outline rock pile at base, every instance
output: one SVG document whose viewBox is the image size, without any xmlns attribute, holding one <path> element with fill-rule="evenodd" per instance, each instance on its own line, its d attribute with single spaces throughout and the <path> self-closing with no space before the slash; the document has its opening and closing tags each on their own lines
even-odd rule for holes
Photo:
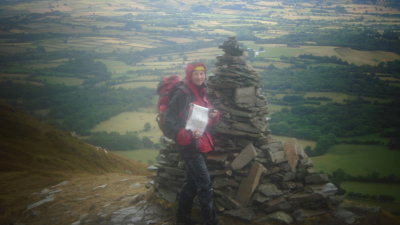
<svg viewBox="0 0 400 225">
<path fill-rule="evenodd" d="M 279 221 L 287 224 L 295 221 L 301 221 L 309 217 L 329 213 L 337 189 L 335 185 L 330 182 L 326 174 L 313 172 L 313 162 L 298 145 L 294 138 L 284 144 L 271 138 L 268 128 L 268 105 L 266 99 L 261 92 L 259 74 L 247 65 L 243 57 L 243 52 L 235 38 L 230 38 L 220 46 L 226 54 L 217 57 L 215 76 L 210 76 L 208 81 L 209 97 L 215 108 L 221 112 L 221 119 L 216 128 L 216 150 L 208 155 L 208 167 L 213 180 L 216 208 L 222 213 L 246 220 L 267 221 Z M 156 192 L 163 198 L 170 201 L 175 201 L 184 180 L 184 164 L 179 155 L 173 142 L 164 137 L 164 147 L 160 152 L 155 168 L 157 172 L 155 179 Z"/>
</svg>

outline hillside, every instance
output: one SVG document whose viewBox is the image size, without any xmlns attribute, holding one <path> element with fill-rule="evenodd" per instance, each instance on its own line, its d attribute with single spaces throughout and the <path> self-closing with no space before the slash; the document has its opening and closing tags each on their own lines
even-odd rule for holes
<svg viewBox="0 0 400 225">
<path fill-rule="evenodd" d="M 118 178 L 130 178 L 138 176 L 141 177 L 148 174 L 145 169 L 144 165 L 125 159 L 101 149 L 98 149 L 83 142 L 66 132 L 54 128 L 46 124 L 40 122 L 27 114 L 17 111 L 6 105 L 0 103 L 0 177 L 1 181 L 0 186 L 0 210 L 2 213 L 0 219 L 0 224 L 7 224 L 6 221 L 14 220 L 20 216 L 26 209 L 28 205 L 32 204 L 39 197 L 32 194 L 41 191 L 48 187 L 69 179 L 74 179 L 88 182 L 94 185 L 102 179 L 110 180 Z M 82 184 L 82 190 L 86 186 Z"/>
</svg>

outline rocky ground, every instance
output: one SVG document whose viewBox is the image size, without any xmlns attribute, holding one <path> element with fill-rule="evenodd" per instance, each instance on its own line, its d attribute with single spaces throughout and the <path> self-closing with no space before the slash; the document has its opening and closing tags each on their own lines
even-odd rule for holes
<svg viewBox="0 0 400 225">
<path fill-rule="evenodd" d="M 9 224 L 18 225 L 80 225 L 84 224 L 89 225 L 102 225 L 147 224 L 149 223 L 161 224 L 168 224 L 172 219 L 169 215 L 168 210 L 171 206 L 163 205 L 163 203 L 154 198 L 151 186 L 149 183 L 149 178 L 145 176 L 134 176 L 127 174 L 112 173 L 103 175 L 84 175 L 71 178 L 61 182 L 53 186 L 48 187 L 39 192 L 32 193 L 29 197 L 31 202 L 21 216 Z"/>
<path fill-rule="evenodd" d="M 20 216 L 3 225 L 145 225 L 149 224 L 162 225 L 170 225 L 174 224 L 174 205 L 161 200 L 154 194 L 153 187 L 151 183 L 152 179 L 147 176 L 137 176 L 119 173 L 110 173 L 102 175 L 78 175 L 62 181 L 55 185 L 49 186 L 28 196 L 30 202 Z M 331 217 L 321 217 L 300 223 L 306 225 L 320 225 L 327 224 L 331 225 L 350 224 L 383 225 L 400 224 L 398 219 L 390 215 L 380 212 L 372 213 L 369 211 L 370 216 L 360 217 L 353 213 L 351 208 L 347 207 L 337 211 L 338 215 Z M 240 225 L 249 224 L 249 221 L 240 221 L 232 217 L 220 215 L 221 225 Z M 261 225 L 267 225 L 282 224 L 283 221 L 271 220 L 267 222 L 255 222 L 250 224 Z M 196 216 L 198 210 L 194 209 L 194 216 Z M 364 208 L 357 208 L 358 211 Z"/>
</svg>

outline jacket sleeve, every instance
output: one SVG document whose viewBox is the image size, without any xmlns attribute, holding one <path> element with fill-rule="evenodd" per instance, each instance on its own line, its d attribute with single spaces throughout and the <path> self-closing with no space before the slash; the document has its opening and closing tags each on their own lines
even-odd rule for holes
<svg viewBox="0 0 400 225">
<path fill-rule="evenodd" d="M 166 112 L 165 121 L 167 132 L 171 134 L 170 136 L 174 138 L 177 143 L 181 145 L 185 145 L 190 144 L 191 140 L 191 132 L 184 129 L 186 124 L 187 108 L 190 100 L 188 95 L 181 89 L 177 89 L 173 94 L 169 103 L 168 108 Z"/>
</svg>

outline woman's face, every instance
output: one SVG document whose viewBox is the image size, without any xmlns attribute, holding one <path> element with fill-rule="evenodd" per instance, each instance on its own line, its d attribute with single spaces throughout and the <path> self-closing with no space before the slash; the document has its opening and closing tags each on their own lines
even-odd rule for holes
<svg viewBox="0 0 400 225">
<path fill-rule="evenodd" d="M 200 70 L 193 71 L 191 78 L 192 83 L 193 83 L 198 86 L 201 86 L 205 81 L 206 76 L 205 71 L 201 70 Z"/>
</svg>

